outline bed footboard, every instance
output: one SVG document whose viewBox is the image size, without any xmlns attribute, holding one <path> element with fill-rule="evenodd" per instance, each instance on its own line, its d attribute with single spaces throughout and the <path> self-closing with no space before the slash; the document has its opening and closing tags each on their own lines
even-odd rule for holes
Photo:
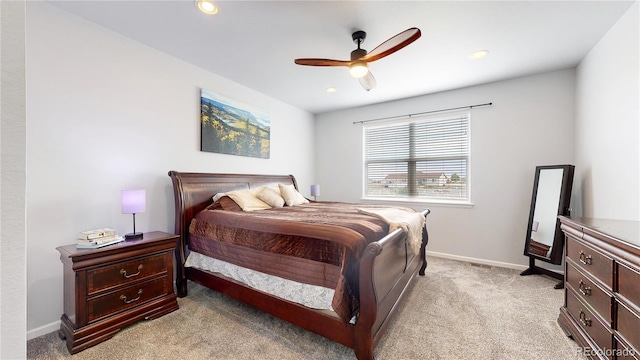
<svg viewBox="0 0 640 360">
<path fill-rule="evenodd" d="M 360 270 L 360 304 L 359 317 L 355 327 L 356 332 L 354 349 L 358 359 L 374 359 L 373 351 L 389 324 L 393 314 L 398 307 L 412 280 L 418 272 L 423 275 L 427 265 L 425 251 L 428 240 L 428 233 L 425 225 L 423 229 L 423 238 L 419 254 L 412 254 L 407 245 L 405 233 L 399 229 L 391 233 L 379 241 L 368 245 L 361 259 Z M 431 210 L 426 209 L 422 214 L 426 217 Z"/>
</svg>

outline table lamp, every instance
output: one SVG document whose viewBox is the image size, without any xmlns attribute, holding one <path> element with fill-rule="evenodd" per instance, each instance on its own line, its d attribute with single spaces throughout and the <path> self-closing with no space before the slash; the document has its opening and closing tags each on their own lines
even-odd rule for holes
<svg viewBox="0 0 640 360">
<path fill-rule="evenodd" d="M 316 199 L 316 197 L 320 195 L 320 185 L 311 185 L 311 190 L 310 188 L 311 196 L 315 197 L 314 198 L 314 202 Z"/>
<path fill-rule="evenodd" d="M 145 190 L 122 190 L 121 194 L 121 198 L 122 214 L 133 214 L 133 232 L 124 235 L 125 239 L 137 239 L 143 237 L 143 233 L 135 231 L 135 214 L 140 213 L 145 211 L 146 199 L 146 195 Z"/>
</svg>

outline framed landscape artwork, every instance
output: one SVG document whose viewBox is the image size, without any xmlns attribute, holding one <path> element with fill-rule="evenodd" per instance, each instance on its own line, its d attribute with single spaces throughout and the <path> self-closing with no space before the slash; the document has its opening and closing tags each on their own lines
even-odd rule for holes
<svg viewBox="0 0 640 360">
<path fill-rule="evenodd" d="M 269 159 L 270 155 L 270 118 L 268 113 L 256 108 L 237 101 L 231 100 L 212 92 L 201 88 L 201 151 L 228 154 Z"/>
</svg>

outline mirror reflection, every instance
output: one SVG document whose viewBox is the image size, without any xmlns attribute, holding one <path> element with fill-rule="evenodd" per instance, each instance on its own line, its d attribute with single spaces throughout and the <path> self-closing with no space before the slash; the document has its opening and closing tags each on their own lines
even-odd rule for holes
<svg viewBox="0 0 640 360">
<path fill-rule="evenodd" d="M 564 169 L 545 169 L 540 171 L 533 220 L 531 228 L 529 248 L 529 252 L 546 258 L 550 258 L 550 254 L 553 247 L 555 237 L 559 203 L 562 187 L 562 181 Z"/>
</svg>

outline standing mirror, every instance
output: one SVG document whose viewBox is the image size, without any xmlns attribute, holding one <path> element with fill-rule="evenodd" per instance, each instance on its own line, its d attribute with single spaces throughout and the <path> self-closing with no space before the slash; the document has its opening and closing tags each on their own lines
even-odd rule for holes
<svg viewBox="0 0 640 360">
<path fill-rule="evenodd" d="M 542 274 L 562 280 L 564 275 L 535 265 L 535 259 L 557 265 L 561 264 L 564 250 L 564 236 L 560 228 L 559 215 L 570 215 L 570 203 L 574 170 L 574 165 L 555 165 L 553 166 L 537 166 L 536 170 L 524 251 L 524 255 L 529 257 L 529 268 L 521 273 L 521 275 Z M 555 288 L 561 288 L 564 283 L 559 283 Z"/>
</svg>

